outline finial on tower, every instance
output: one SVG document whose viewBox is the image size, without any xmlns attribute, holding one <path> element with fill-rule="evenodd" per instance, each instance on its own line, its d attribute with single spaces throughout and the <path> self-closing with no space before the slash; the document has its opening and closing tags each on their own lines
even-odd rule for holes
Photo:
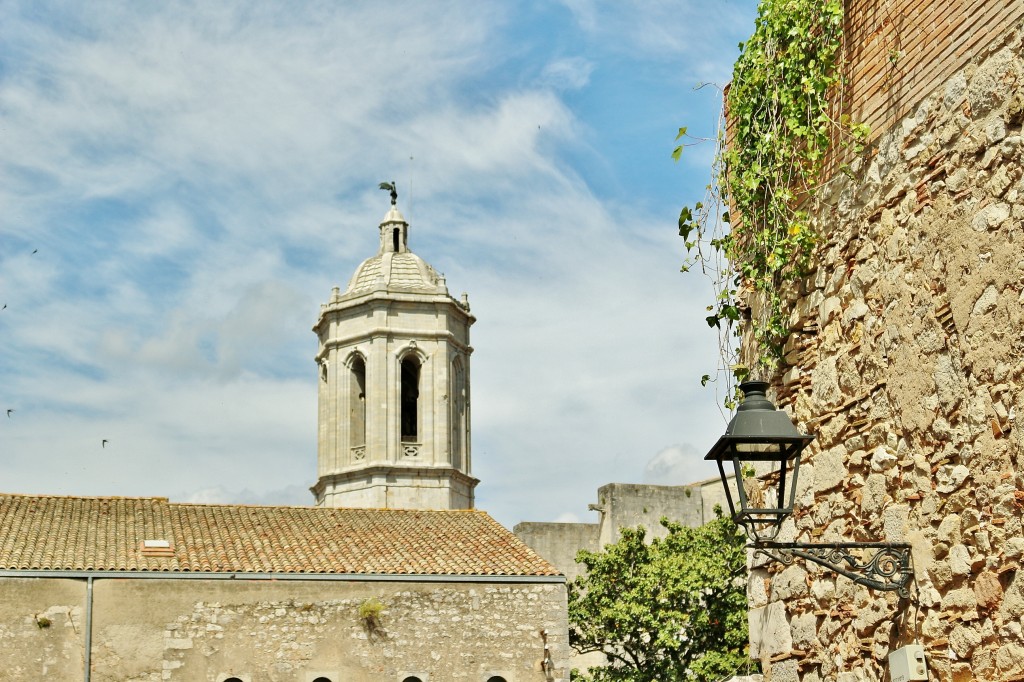
<svg viewBox="0 0 1024 682">
<path fill-rule="evenodd" d="M 392 207 L 396 205 L 398 196 L 396 183 L 393 181 L 389 183 L 387 182 L 381 182 L 379 185 L 379 189 L 383 190 L 390 191 L 391 203 Z"/>
</svg>

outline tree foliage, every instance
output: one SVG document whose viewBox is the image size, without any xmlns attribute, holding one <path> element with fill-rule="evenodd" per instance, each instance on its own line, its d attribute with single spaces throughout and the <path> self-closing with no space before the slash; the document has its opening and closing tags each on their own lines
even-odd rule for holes
<svg viewBox="0 0 1024 682">
<path fill-rule="evenodd" d="M 670 534 L 647 543 L 643 527 L 621 529 L 621 539 L 600 552 L 579 551 L 577 561 L 585 565 L 588 572 L 569 585 L 570 642 L 579 653 L 602 651 L 607 657 L 608 667 L 591 669 L 582 679 L 597 682 L 669 682 L 687 680 L 714 682 L 752 664 L 747 653 L 748 635 L 745 584 L 745 540 L 731 519 L 721 517 L 701 527 L 691 528 L 661 519 Z"/>
</svg>

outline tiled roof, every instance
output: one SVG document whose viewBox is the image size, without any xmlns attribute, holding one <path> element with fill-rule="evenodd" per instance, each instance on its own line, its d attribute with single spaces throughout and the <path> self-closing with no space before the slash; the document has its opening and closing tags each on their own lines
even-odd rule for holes
<svg viewBox="0 0 1024 682">
<path fill-rule="evenodd" d="M 57 570 L 426 575 L 552 576 L 560 573 L 489 516 L 476 510 L 439 511 L 219 505 L 170 503 L 164 498 L 80 497 L 0 495 L 0 569 Z"/>
</svg>

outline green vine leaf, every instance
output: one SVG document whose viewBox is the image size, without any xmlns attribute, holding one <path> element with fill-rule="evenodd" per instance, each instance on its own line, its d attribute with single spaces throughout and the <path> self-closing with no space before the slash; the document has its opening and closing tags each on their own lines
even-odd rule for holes
<svg viewBox="0 0 1024 682">
<path fill-rule="evenodd" d="M 843 116 L 836 120 L 833 98 L 840 92 L 844 16 L 842 0 L 760 0 L 753 36 L 743 43 L 724 102 L 729 120 L 728 133 L 721 119 L 717 153 L 707 200 L 682 208 L 679 227 L 686 246 L 689 266 L 698 263 L 714 284 L 717 302 L 706 322 L 719 330 L 724 372 L 736 355 L 735 338 L 744 330 L 751 332 L 758 369 L 766 375 L 783 365 L 783 349 L 790 334 L 788 301 L 782 294 L 788 285 L 812 272 L 814 251 L 820 236 L 807 207 L 813 202 L 831 145 L 837 141 L 859 154 L 869 134 L 868 127 Z M 743 307 L 737 297 L 751 297 L 759 304 L 749 309 Z M 684 126 L 675 139 L 688 135 Z"/>
</svg>

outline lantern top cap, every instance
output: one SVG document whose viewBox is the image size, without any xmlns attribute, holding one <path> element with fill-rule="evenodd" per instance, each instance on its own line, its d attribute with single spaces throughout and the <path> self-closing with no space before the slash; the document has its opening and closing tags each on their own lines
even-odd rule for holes
<svg viewBox="0 0 1024 682">
<path fill-rule="evenodd" d="M 777 459 L 780 453 L 787 459 L 794 457 L 812 440 L 813 436 L 801 434 L 785 412 L 776 408 L 766 395 L 769 383 L 762 381 L 746 381 L 739 386 L 744 396 L 724 434 L 703 459 L 716 462 L 726 456 L 732 458 L 743 452 L 741 459 Z M 755 448 L 741 446 L 776 445 L 762 452 Z"/>
</svg>

